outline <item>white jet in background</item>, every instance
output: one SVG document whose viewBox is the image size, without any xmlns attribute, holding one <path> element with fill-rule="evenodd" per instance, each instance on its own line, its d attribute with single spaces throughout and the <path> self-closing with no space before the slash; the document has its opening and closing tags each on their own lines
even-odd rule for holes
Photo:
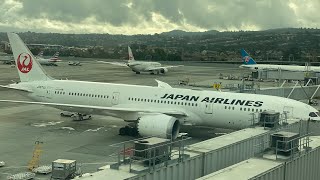
<svg viewBox="0 0 320 180">
<path fill-rule="evenodd" d="M 284 71 L 303 72 L 320 72 L 320 67 L 318 66 L 307 66 L 289 65 L 283 65 L 265 64 L 257 64 L 251 56 L 243 49 L 241 49 L 241 54 L 243 62 L 243 64 L 239 67 L 242 68 L 247 68 L 255 71 L 260 70 L 276 70 L 276 71 L 280 70 Z"/>
<path fill-rule="evenodd" d="M 36 60 L 42 65 L 51 66 L 56 66 L 58 65 L 55 63 L 60 62 L 62 61 L 59 59 L 59 52 L 56 52 L 51 58 L 47 59 L 43 57 L 43 51 L 42 51 L 36 56 Z"/>
<path fill-rule="evenodd" d="M 136 131 L 143 136 L 154 136 L 175 139 L 178 135 L 180 125 L 188 125 L 207 126 L 234 129 L 245 128 L 252 125 L 253 117 L 258 117 L 259 113 L 266 110 L 271 110 L 282 113 L 285 111 L 288 117 L 299 118 L 305 120 L 320 120 L 318 112 L 315 108 L 298 101 L 281 97 L 252 94 L 198 90 L 174 88 L 166 83 L 159 81 L 157 87 L 137 85 L 92 82 L 68 80 L 58 80 L 51 77 L 43 70 L 32 54 L 22 41 L 18 35 L 13 33 L 8 33 L 8 35 L 13 51 L 17 69 L 21 82 L 0 87 L 7 88 L 21 92 L 36 101 L 0 100 L 0 102 L 32 104 L 46 105 L 67 111 L 76 112 L 80 114 L 93 114 L 117 117 L 133 124 Z M 125 128 L 121 128 L 120 133 L 125 131 Z"/>
<path fill-rule="evenodd" d="M 127 62 L 125 63 L 118 62 L 114 62 L 98 61 L 98 62 L 110 64 L 120 66 L 126 66 L 132 69 L 132 71 L 136 73 L 136 74 L 140 74 L 142 72 L 148 72 L 151 74 L 164 74 L 168 72 L 168 69 L 178 67 L 180 67 L 184 65 L 167 66 L 163 66 L 161 63 L 157 62 L 138 61 L 134 59 L 134 57 L 131 49 L 128 45 L 128 51 L 129 57 Z"/>
</svg>

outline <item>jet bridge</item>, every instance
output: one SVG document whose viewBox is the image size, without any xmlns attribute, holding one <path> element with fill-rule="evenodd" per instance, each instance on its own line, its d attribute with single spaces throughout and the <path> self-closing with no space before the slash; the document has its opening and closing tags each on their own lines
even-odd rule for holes
<svg viewBox="0 0 320 180">
<path fill-rule="evenodd" d="M 271 129 L 266 127 L 254 127 L 245 129 L 190 145 L 186 146 L 186 142 L 181 139 L 174 142 L 170 141 L 166 142 L 161 141 L 159 146 L 148 145 L 141 160 L 141 153 L 137 154 L 133 143 L 144 139 L 140 139 L 112 145 L 117 151 L 112 156 L 116 159 L 116 163 L 110 166 L 110 169 L 106 169 L 98 172 L 90 174 L 90 177 L 83 177 L 79 179 L 102 179 L 107 177 L 113 179 L 135 179 L 140 180 L 144 179 L 188 180 L 193 180 L 236 164 L 254 157 L 257 157 L 267 150 L 270 150 L 270 136 L 280 131 L 285 131 L 293 133 L 297 133 L 301 136 L 308 134 L 308 123 L 314 123 L 312 122 L 301 121 L 294 119 L 287 119 L 287 125 L 279 126 Z M 169 154 L 170 159 L 157 163 L 155 159 L 160 154 L 146 152 L 156 152 L 155 147 L 167 146 L 168 150 L 159 150 L 161 155 Z M 135 154 L 140 157 L 135 159 Z M 249 173 L 247 170 L 242 173 Z M 184 138 L 186 141 L 188 138 Z"/>
</svg>

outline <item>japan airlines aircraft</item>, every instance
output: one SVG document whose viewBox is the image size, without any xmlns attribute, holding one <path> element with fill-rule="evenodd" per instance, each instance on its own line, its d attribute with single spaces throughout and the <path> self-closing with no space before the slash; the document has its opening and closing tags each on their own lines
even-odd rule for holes
<svg viewBox="0 0 320 180">
<path fill-rule="evenodd" d="M 169 68 L 180 67 L 184 65 L 168 66 L 164 66 L 160 64 L 162 63 L 156 62 L 137 61 L 134 58 L 131 48 L 128 45 L 128 51 L 129 57 L 127 63 L 116 62 L 112 62 L 98 61 L 99 62 L 104 63 L 121 66 L 126 66 L 132 69 L 132 71 L 136 73 L 136 74 L 140 74 L 142 72 L 148 72 L 151 74 L 164 74 L 169 71 L 168 70 Z"/>
<path fill-rule="evenodd" d="M 67 111 L 76 112 L 80 114 L 93 114 L 117 117 L 134 124 L 137 131 L 143 136 L 154 136 L 173 139 L 177 137 L 180 125 L 193 125 L 217 127 L 236 129 L 246 128 L 251 125 L 254 117 L 256 122 L 259 113 L 265 110 L 273 110 L 281 113 L 285 112 L 288 117 L 300 118 L 304 120 L 311 118 L 314 120 L 320 120 L 318 112 L 315 108 L 301 102 L 285 98 L 273 96 L 239 93 L 208 91 L 174 88 L 166 83 L 158 81 L 158 87 L 134 85 L 66 80 L 56 80 L 49 76 L 42 68 L 17 34 L 12 33 L 8 33 L 9 40 L 12 45 L 16 65 L 21 82 L 7 85 L 1 87 L 23 92 L 35 101 L 0 100 L 0 102 L 4 102 L 46 105 Z"/>
<path fill-rule="evenodd" d="M 250 57 L 248 53 L 243 49 L 241 49 L 241 52 L 243 63 L 244 64 L 239 67 L 244 68 L 248 68 L 252 70 L 278 70 L 287 71 L 291 71 L 300 72 L 298 71 L 305 72 L 307 71 L 312 72 L 320 72 L 320 67 L 316 66 L 310 66 L 309 65 L 308 70 L 306 66 L 290 65 L 279 65 L 261 64 L 257 64 L 252 57 Z"/>
<path fill-rule="evenodd" d="M 62 61 L 58 58 L 59 56 L 59 52 L 57 52 L 50 58 L 49 59 L 43 58 L 43 51 L 41 51 L 36 57 L 36 58 L 41 65 L 53 66 L 57 66 L 57 64 L 55 63 Z"/>
</svg>

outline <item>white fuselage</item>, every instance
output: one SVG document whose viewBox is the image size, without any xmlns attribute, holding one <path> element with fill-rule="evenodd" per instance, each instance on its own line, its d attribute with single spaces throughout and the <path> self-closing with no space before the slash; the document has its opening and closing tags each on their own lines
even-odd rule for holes
<svg viewBox="0 0 320 180">
<path fill-rule="evenodd" d="M 186 89 L 168 88 L 132 85 L 103 83 L 61 80 L 50 80 L 48 81 L 38 81 L 14 84 L 14 86 L 27 88 L 34 92 L 29 94 L 31 98 L 37 101 L 67 104 L 74 104 L 90 106 L 115 107 L 145 107 L 159 109 L 167 109 L 178 110 L 188 113 L 187 117 L 179 119 L 181 124 L 186 124 L 238 129 L 244 128 L 252 125 L 254 116 L 256 122 L 259 112 L 266 110 L 272 110 L 282 113 L 286 111 L 288 116 L 297 118 L 308 119 L 310 112 L 317 112 L 317 110 L 306 104 L 290 99 L 273 96 L 233 93 L 213 91 L 202 91 Z M 94 114 L 109 115 L 121 118 L 125 120 L 135 120 L 136 116 L 129 113 L 116 114 L 91 111 L 81 113 Z M 62 109 L 80 113 L 83 109 Z"/>
<path fill-rule="evenodd" d="M 320 67 L 316 66 L 311 66 L 305 67 L 307 66 L 289 65 L 278 65 L 260 64 L 253 64 L 251 65 L 241 65 L 240 67 L 244 68 L 248 68 L 252 70 L 278 70 L 287 71 L 304 72 L 308 72 L 306 71 L 313 72 L 320 72 Z"/>
<path fill-rule="evenodd" d="M 157 62 L 152 62 L 136 61 L 131 61 L 133 62 L 128 62 L 128 67 L 129 67 L 133 70 L 131 71 L 138 72 L 150 72 L 149 68 L 150 69 L 160 67 L 161 67 L 161 64 Z"/>
<path fill-rule="evenodd" d="M 54 61 L 50 59 L 41 58 L 37 58 L 37 61 L 42 65 L 55 65 L 56 61 Z"/>
</svg>

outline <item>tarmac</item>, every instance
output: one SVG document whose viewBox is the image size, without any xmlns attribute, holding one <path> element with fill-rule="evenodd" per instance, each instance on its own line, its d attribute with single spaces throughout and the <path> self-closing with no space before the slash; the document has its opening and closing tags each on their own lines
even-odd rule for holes
<svg viewBox="0 0 320 180">
<path fill-rule="evenodd" d="M 117 150 L 109 145 L 134 139 L 133 137 L 123 136 L 118 135 L 119 128 L 125 126 L 127 123 L 120 119 L 106 116 L 93 116 L 92 120 L 80 121 L 73 121 L 68 117 L 60 117 L 61 111 L 50 107 L 35 105 L 28 105 L 4 103 L 0 103 L 0 160 L 6 163 L 6 167 L 0 167 L 0 179 L 5 179 L 8 175 L 28 171 L 27 166 L 32 157 L 36 141 L 43 142 L 41 145 L 40 165 L 50 165 L 53 160 L 60 159 L 70 159 L 77 160 L 78 165 L 83 173 L 96 171 L 99 167 L 107 165 L 116 161 L 115 157 L 109 156 Z M 136 74 L 126 67 L 119 67 L 107 64 L 101 64 L 89 59 L 81 60 L 82 66 L 68 66 L 68 60 L 63 61 L 56 66 L 43 66 L 49 75 L 57 79 L 62 79 L 129 84 L 157 86 L 155 79 L 163 81 L 175 87 L 179 87 L 178 81 L 189 77 L 191 83 L 201 83 L 209 86 L 217 82 L 221 82 L 220 73 L 225 74 L 232 74 L 239 77 L 245 74 L 249 74 L 247 70 L 238 68 L 239 65 L 225 64 L 201 63 L 184 63 L 183 67 L 169 69 L 169 73 L 162 75 L 151 75 L 147 73 L 140 74 Z M 204 127 L 183 127 L 181 132 L 187 132 L 192 138 L 188 143 L 190 144 L 202 141 L 231 131 Z M 17 70 L 9 65 L 0 64 L 0 84 L 5 85 L 14 82 L 19 81 Z M 23 94 L 10 90 L 0 88 L 0 99 L 21 100 L 29 100 Z M 50 175 L 37 175 L 36 179 L 50 179 Z M 319 124 L 312 127 L 314 131 L 320 132 Z M 172 62 L 169 64 L 182 64 L 182 62 Z M 193 88 L 184 86 L 181 88 Z M 238 80 L 233 82 L 241 83 Z"/>
</svg>

